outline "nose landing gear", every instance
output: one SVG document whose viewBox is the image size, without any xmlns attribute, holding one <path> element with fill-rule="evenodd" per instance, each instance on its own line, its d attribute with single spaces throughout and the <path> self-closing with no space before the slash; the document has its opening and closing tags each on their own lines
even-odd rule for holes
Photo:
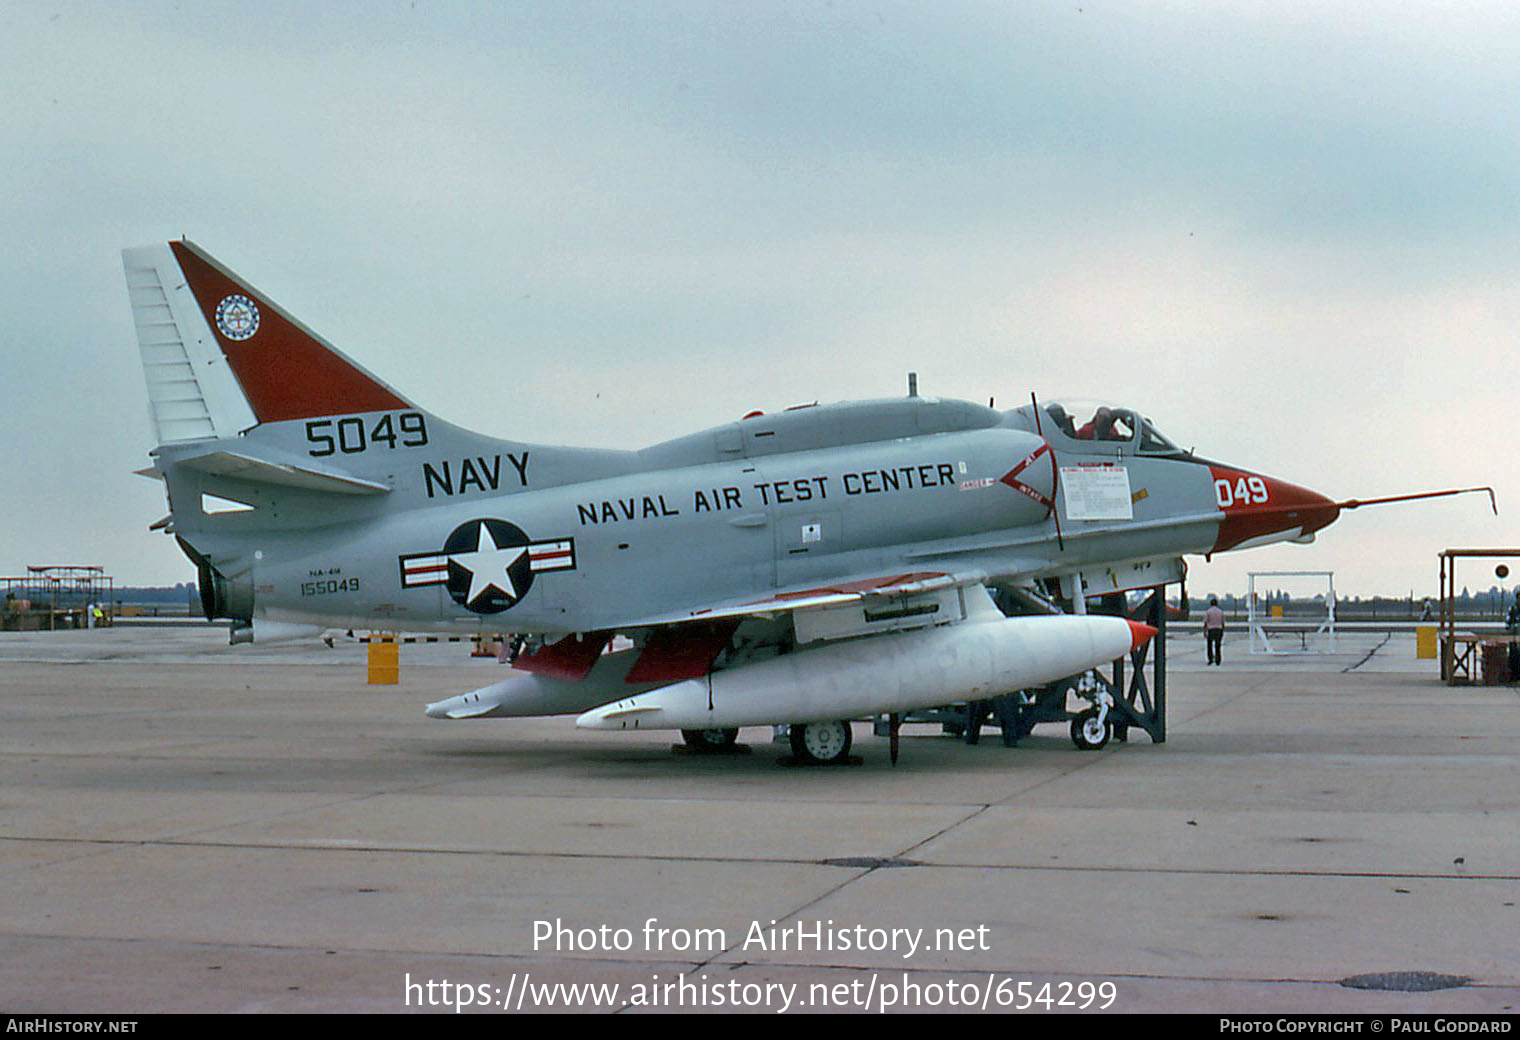
<svg viewBox="0 0 1520 1040">
<path fill-rule="evenodd" d="M 1114 698 L 1105 685 L 1098 682 L 1090 671 L 1083 676 L 1074 689 L 1075 693 L 1093 705 L 1072 719 L 1070 730 L 1071 739 L 1079 750 L 1099 750 L 1107 744 L 1113 732 L 1113 725 L 1109 718 L 1110 710 L 1114 703 Z"/>
</svg>

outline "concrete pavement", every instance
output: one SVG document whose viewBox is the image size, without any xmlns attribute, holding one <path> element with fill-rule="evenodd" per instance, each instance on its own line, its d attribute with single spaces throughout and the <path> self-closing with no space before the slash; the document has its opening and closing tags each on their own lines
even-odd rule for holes
<svg viewBox="0 0 1520 1040">
<path fill-rule="evenodd" d="M 1415 656 L 1412 634 L 1344 636 L 1337 655 L 1276 658 L 1247 655 L 1243 635 L 1226 643 L 1224 667 L 1205 668 L 1201 637 L 1172 640 L 1169 739 L 1077 752 L 1061 727 L 1044 727 L 1014 750 L 991 738 L 969 748 L 926 727 L 908 728 L 897 768 L 864 723 L 855 730 L 859 768 L 787 769 L 764 728 L 743 731 L 753 754 L 709 759 L 671 753 L 672 734 L 577 732 L 571 719 L 442 722 L 423 718 L 423 703 L 495 680 L 501 669 L 457 644 L 403 647 L 400 687 L 366 687 L 361 644 L 227 648 L 220 630 L 105 631 L 0 635 L 0 1005 L 13 1012 L 441 1010 L 446 995 L 547 1010 L 550 999 L 589 1012 L 753 1002 L 767 1009 L 876 1010 L 890 999 L 921 1010 L 1070 1003 L 1115 1011 L 1511 1011 L 1520 1001 L 1520 702 L 1513 688 L 1445 689 Z M 1349 975 L 1404 971 L 1470 977 L 1468 985 L 1424 993 L 1363 991 L 1340 985 Z M 590 982 L 612 990 L 539 990 Z"/>
</svg>

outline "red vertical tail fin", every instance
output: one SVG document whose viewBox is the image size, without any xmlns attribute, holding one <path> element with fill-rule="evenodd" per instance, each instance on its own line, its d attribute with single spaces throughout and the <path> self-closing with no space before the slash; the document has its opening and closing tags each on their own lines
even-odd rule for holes
<svg viewBox="0 0 1520 1040">
<path fill-rule="evenodd" d="M 159 443 L 231 436 L 254 424 L 413 407 L 409 402 L 278 307 L 274 302 L 188 241 L 124 250 L 124 261 Z"/>
</svg>

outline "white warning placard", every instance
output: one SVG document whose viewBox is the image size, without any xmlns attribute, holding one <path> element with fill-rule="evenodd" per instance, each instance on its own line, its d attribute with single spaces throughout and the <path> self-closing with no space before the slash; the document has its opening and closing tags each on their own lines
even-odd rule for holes
<svg viewBox="0 0 1520 1040">
<path fill-rule="evenodd" d="M 1079 467 L 1061 467 L 1060 480 L 1067 517 L 1071 520 L 1133 520 L 1133 503 L 1127 470 L 1123 466 Z"/>
</svg>

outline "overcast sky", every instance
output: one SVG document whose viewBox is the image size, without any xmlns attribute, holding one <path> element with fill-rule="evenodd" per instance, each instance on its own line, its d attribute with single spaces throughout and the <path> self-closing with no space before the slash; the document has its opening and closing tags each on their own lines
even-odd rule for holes
<svg viewBox="0 0 1520 1040">
<path fill-rule="evenodd" d="M 102 563 L 122 585 L 192 580 L 173 540 L 145 529 L 166 510 L 158 484 L 132 475 L 153 445 L 118 251 L 186 235 L 385 380 L 439 416 L 499 436 L 597 446 L 635 447 L 792 403 L 899 395 L 913 369 L 923 392 L 1016 406 L 1031 394 L 1104 398 L 1141 409 L 1182 446 L 1343 498 L 1492 483 L 1501 516 L 1477 496 L 1357 511 L 1320 534 L 1318 542 L 1192 561 L 1190 592 L 1244 592 L 1247 570 L 1333 570 L 1342 593 L 1434 594 L 1440 548 L 1520 543 L 1520 361 L 1520 5 L 1423 3 L 686 3 L 0 3 L 0 465 L 0 575 L 37 563 Z M 1494 583 L 1490 564 L 1463 572 L 1474 588 Z"/>
</svg>

